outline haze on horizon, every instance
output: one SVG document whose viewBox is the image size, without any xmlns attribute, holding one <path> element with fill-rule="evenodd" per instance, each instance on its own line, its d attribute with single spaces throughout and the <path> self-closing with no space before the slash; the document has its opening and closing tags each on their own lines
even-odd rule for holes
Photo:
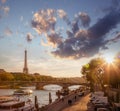
<svg viewBox="0 0 120 111">
<path fill-rule="evenodd" d="M 120 0 L 106 0 L 102 1 L 98 0 L 64 0 L 60 1 L 52 0 L 23 0 L 25 1 L 19 0 L 0 0 L 0 61 L 0 69 L 4 69 L 10 72 L 22 72 L 24 65 L 24 50 L 27 49 L 28 55 L 28 64 L 29 72 L 33 73 L 37 72 L 41 74 L 44 74 L 56 77 L 81 77 L 80 71 L 81 67 L 95 57 L 104 57 L 115 56 L 120 50 Z"/>
</svg>

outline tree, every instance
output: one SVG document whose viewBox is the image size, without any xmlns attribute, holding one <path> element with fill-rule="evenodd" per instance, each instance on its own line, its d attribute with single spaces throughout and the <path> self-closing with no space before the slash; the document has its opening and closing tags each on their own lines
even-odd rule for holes
<svg viewBox="0 0 120 111">
<path fill-rule="evenodd" d="M 85 77 L 86 75 L 86 78 L 89 82 L 90 83 L 91 91 L 94 91 L 95 87 L 95 85 L 99 84 L 103 90 L 103 72 L 104 74 L 102 67 L 103 69 L 104 60 L 101 58 L 96 58 L 94 59 L 93 59 L 87 64 L 82 67 L 81 72 Z"/>
<path fill-rule="evenodd" d="M 81 70 L 81 73 L 85 76 L 86 76 L 87 79 L 90 83 L 91 90 L 92 92 L 95 88 L 95 84 L 99 84 L 104 92 L 105 88 L 104 90 L 105 87 L 103 86 L 106 85 L 106 84 L 114 88 L 116 88 L 120 87 L 120 53 L 115 56 L 117 57 L 115 57 L 113 62 L 108 64 L 103 58 L 98 58 L 92 59 L 89 63 L 84 65 Z"/>
<path fill-rule="evenodd" d="M 14 78 L 15 77 L 11 74 L 6 72 L 2 73 L 0 75 L 0 81 L 12 81 Z"/>
</svg>

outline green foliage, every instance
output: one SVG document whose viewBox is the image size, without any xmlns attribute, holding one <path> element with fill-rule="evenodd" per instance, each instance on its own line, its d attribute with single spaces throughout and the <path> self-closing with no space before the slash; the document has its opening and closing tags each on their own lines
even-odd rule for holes
<svg viewBox="0 0 120 111">
<path fill-rule="evenodd" d="M 18 81 L 34 81 L 34 77 L 30 76 L 32 75 L 24 74 L 20 73 L 20 75 L 18 72 L 17 74 L 13 74 L 13 75 L 15 79 L 13 80 Z"/>
<path fill-rule="evenodd" d="M 11 73 L 3 72 L 1 73 L 0 74 L 0 81 L 14 81 L 12 80 L 17 81 L 49 81 L 56 80 L 54 78 L 50 76 L 46 76 L 38 74 L 30 74 L 16 73 Z"/>
<path fill-rule="evenodd" d="M 14 80 L 14 76 L 12 74 L 5 72 L 1 73 L 0 74 L 0 81 L 10 81 Z"/>
<path fill-rule="evenodd" d="M 104 60 L 101 58 L 97 58 L 93 59 L 87 64 L 82 67 L 81 73 L 85 76 L 86 76 L 87 81 L 89 81 L 91 89 L 92 92 L 95 88 L 94 89 L 95 84 L 100 84 L 102 88 L 103 86 L 103 75 L 102 77 L 103 73 L 101 70 L 102 66 L 103 68 Z"/>
<path fill-rule="evenodd" d="M 86 64 L 82 67 L 81 72 L 84 76 L 86 76 L 87 81 L 91 82 L 90 83 L 91 90 L 92 89 L 94 89 L 94 85 L 98 83 L 98 85 L 99 83 L 104 91 L 104 85 L 107 84 L 113 87 L 118 87 L 120 84 L 120 56 L 118 57 L 116 57 L 114 63 L 112 64 L 107 64 L 104 59 L 100 58 L 96 58 L 91 60 L 90 62 Z"/>
</svg>

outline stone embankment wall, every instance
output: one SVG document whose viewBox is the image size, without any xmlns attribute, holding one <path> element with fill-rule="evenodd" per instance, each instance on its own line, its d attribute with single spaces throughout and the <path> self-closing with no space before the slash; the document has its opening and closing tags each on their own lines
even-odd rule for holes
<svg viewBox="0 0 120 111">
<path fill-rule="evenodd" d="M 58 99 L 54 102 L 40 109 L 40 111 L 60 111 L 66 107 L 68 107 L 68 106 L 73 104 L 73 103 L 81 98 L 80 92 L 81 93 L 80 91 L 75 91 L 73 92 L 72 92 L 68 95 L 67 95 L 62 98 Z M 84 94 L 86 94 L 84 95 L 88 94 L 88 92 L 87 90 Z"/>
</svg>

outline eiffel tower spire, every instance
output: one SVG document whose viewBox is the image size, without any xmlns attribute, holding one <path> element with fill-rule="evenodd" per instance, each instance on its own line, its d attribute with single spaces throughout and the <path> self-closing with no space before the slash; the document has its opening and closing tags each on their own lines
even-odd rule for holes
<svg viewBox="0 0 120 111">
<path fill-rule="evenodd" d="M 24 64 L 23 73 L 28 74 L 27 61 L 27 50 L 25 50 L 25 51 Z"/>
</svg>

